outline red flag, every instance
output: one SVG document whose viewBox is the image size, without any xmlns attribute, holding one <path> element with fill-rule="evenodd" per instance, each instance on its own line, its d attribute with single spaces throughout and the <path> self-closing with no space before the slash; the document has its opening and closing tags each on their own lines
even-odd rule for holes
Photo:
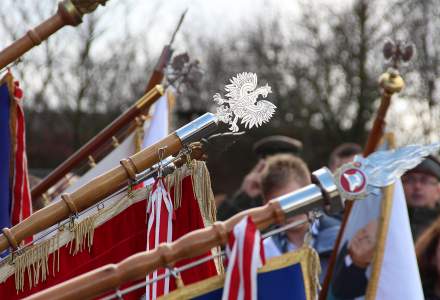
<svg viewBox="0 0 440 300">
<path fill-rule="evenodd" d="M 25 130 L 24 110 L 18 102 L 22 96 L 22 92 L 18 85 L 18 82 L 15 82 L 14 98 L 16 107 L 16 118 L 15 122 L 16 134 L 16 144 L 14 166 L 14 172 L 12 190 L 11 221 L 14 226 L 32 214 L 32 204 L 28 176 L 28 172 L 26 151 Z M 32 240 L 32 237 L 25 241 L 28 242 Z"/>
</svg>

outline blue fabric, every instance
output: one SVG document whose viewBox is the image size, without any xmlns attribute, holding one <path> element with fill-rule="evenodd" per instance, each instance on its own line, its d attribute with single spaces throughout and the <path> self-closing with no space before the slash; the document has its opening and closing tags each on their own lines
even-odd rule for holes
<svg viewBox="0 0 440 300">
<path fill-rule="evenodd" d="M 8 86 L 6 82 L 0 86 L 0 165 L 1 163 L 0 172 L 0 230 L 5 227 L 11 227 L 10 213 L 11 209 L 11 200 L 9 179 L 10 169 L 10 157 L 11 153 L 10 140 L 10 100 Z"/>
<path fill-rule="evenodd" d="M 0 167 L 0 230 L 5 227 L 11 227 L 11 219 L 10 215 L 11 209 L 11 195 L 9 179 L 10 173 L 10 159 L 11 151 L 10 142 L 11 138 L 10 133 L 10 103 L 9 90 L 6 82 L 0 86 Z M 8 250 L 0 252 L 0 258 L 5 256 L 8 254 Z"/>
<path fill-rule="evenodd" d="M 306 299 L 305 287 L 303 281 L 303 277 L 301 265 L 298 263 L 289 266 L 268 272 L 258 274 L 258 299 L 262 300 L 283 299 L 293 299 L 297 300 Z M 192 299 L 205 300 L 214 300 L 221 299 L 223 290 L 222 288 L 221 288 Z"/>
</svg>

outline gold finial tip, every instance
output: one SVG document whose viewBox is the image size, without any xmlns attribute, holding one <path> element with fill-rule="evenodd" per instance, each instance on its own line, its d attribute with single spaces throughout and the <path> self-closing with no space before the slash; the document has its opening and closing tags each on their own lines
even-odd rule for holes
<svg viewBox="0 0 440 300">
<path fill-rule="evenodd" d="M 108 0 L 71 0 L 73 4 L 76 8 L 81 14 L 82 15 L 87 14 L 92 12 L 100 5 L 105 5 Z"/>
<path fill-rule="evenodd" d="M 403 79 L 400 75 L 398 71 L 396 69 L 390 68 L 389 70 L 380 76 L 379 81 L 380 86 L 388 93 L 392 94 L 394 93 L 398 93 L 404 88 L 405 84 Z"/>
</svg>

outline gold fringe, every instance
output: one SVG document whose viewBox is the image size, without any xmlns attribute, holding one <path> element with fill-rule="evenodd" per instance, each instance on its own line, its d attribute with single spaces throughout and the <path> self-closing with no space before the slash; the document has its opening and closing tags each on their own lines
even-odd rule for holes
<svg viewBox="0 0 440 300">
<path fill-rule="evenodd" d="M 69 253 L 75 255 L 78 253 L 83 251 L 85 247 L 85 243 L 86 241 L 89 253 L 92 245 L 93 245 L 93 241 L 95 226 L 95 222 L 97 218 L 102 212 L 100 210 L 99 212 L 90 216 L 79 222 L 74 224 L 73 228 L 71 230 L 73 234 L 73 239 L 69 242 L 70 246 Z M 73 254 L 72 252 L 73 249 Z"/>
<path fill-rule="evenodd" d="M 33 245 L 26 249 L 19 255 L 15 257 L 13 262 L 16 268 L 15 275 L 15 284 L 17 292 L 19 291 L 23 291 L 24 287 L 24 274 L 27 272 L 30 288 L 37 285 L 41 280 L 41 282 L 45 281 L 50 272 L 49 265 L 49 254 L 54 251 L 52 258 L 52 275 L 55 275 L 55 269 L 59 271 L 59 241 L 58 236 L 55 236 L 50 239 L 38 244 Z M 58 259 L 56 259 L 57 255 Z"/>
<path fill-rule="evenodd" d="M 165 180 L 168 190 L 174 186 L 174 209 L 181 207 L 182 187 L 182 181 L 185 176 L 191 175 L 194 194 L 198 202 L 199 206 L 205 226 L 213 224 L 216 220 L 216 211 L 213 193 L 211 187 L 210 175 L 205 163 L 200 161 L 193 161 L 177 169 L 174 173 L 167 176 Z M 17 292 L 24 290 L 24 272 L 28 273 L 30 289 L 41 281 L 46 280 L 47 276 L 50 272 L 48 266 L 49 254 L 53 252 L 52 259 L 53 260 L 52 271 L 53 276 L 60 268 L 59 263 L 60 257 L 59 248 L 59 240 L 60 234 L 57 234 L 53 237 L 43 242 L 31 246 L 25 249 L 22 254 L 16 256 L 14 260 L 15 268 L 15 280 Z M 74 224 L 71 230 L 73 236 L 69 243 L 70 245 L 69 253 L 74 255 L 82 251 L 87 247 L 89 252 L 93 244 L 93 240 L 96 220 L 103 213 L 122 205 L 124 201 L 118 201 L 117 203 L 92 215 L 87 217 L 79 222 Z M 214 260 L 219 275 L 224 273 L 221 256 Z M 218 253 L 221 249 L 217 247 L 212 249 L 213 254 Z M 148 198 L 150 187 L 146 187 L 146 193 Z"/>
<path fill-rule="evenodd" d="M 192 182 L 194 193 L 198 201 L 199 207 L 201 211 L 203 218 L 206 221 L 205 226 L 209 226 L 213 224 L 216 220 L 216 209 L 213 192 L 211 186 L 210 174 L 206 166 L 205 162 L 201 161 L 193 161 L 193 167 L 191 168 L 192 174 Z"/>
</svg>

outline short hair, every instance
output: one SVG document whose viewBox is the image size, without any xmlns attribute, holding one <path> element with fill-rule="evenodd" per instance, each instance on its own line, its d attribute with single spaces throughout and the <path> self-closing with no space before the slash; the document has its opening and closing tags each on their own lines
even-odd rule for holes
<svg viewBox="0 0 440 300">
<path fill-rule="evenodd" d="M 337 159 L 344 158 L 362 153 L 362 149 L 360 145 L 355 143 L 343 143 L 334 149 L 330 155 L 329 164 L 330 167 L 335 164 Z"/>
<path fill-rule="evenodd" d="M 311 183 L 310 172 L 305 162 L 300 158 L 291 154 L 277 154 L 266 158 L 265 166 L 262 172 L 261 183 L 262 194 L 265 196 L 271 193 L 275 190 L 283 187 L 288 184 L 292 180 L 294 180 L 303 187 Z"/>
</svg>

